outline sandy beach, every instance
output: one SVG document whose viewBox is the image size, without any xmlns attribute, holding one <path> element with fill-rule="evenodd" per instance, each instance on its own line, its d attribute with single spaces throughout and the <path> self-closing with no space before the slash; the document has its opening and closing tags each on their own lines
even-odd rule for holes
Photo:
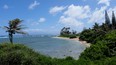
<svg viewBox="0 0 116 65">
<path fill-rule="evenodd" d="M 69 40 L 73 40 L 78 42 L 78 41 L 82 44 L 86 45 L 86 47 L 90 47 L 90 43 L 88 43 L 85 41 L 81 41 L 80 42 L 79 37 L 71 39 L 70 38 L 62 37 L 52 37 L 55 38 L 64 39 Z"/>
</svg>

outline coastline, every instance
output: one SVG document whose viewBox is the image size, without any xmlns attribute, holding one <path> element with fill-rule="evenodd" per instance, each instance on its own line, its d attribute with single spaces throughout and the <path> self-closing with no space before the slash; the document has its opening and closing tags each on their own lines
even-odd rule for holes
<svg viewBox="0 0 116 65">
<path fill-rule="evenodd" d="M 80 37 L 69 39 L 71 38 L 63 37 L 52 37 L 55 38 L 64 39 L 68 40 L 72 40 L 80 42 L 82 45 L 83 43 L 86 47 L 90 47 L 91 44 L 86 42 L 87 41 L 80 41 L 79 38 Z"/>
</svg>

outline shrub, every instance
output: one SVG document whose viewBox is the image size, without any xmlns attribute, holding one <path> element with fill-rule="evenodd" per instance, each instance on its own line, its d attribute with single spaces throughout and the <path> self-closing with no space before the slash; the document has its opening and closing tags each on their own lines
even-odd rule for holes
<svg viewBox="0 0 116 65">
<path fill-rule="evenodd" d="M 25 46 L 21 44 L 12 44 L 6 43 L 4 44 L 0 44 L 0 65 L 46 65 L 47 63 L 47 65 L 51 63 L 51 58 L 47 57 L 44 56 L 38 53 L 37 53 L 31 49 L 30 49 Z"/>
</svg>

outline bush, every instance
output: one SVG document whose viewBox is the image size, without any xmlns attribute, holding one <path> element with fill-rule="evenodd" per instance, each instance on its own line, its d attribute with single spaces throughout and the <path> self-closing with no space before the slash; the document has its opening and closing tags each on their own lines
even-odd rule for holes
<svg viewBox="0 0 116 65">
<path fill-rule="evenodd" d="M 109 62 L 110 60 L 109 65 L 116 65 L 116 56 L 111 58 L 110 58 Z"/>
<path fill-rule="evenodd" d="M 69 35 L 69 37 L 70 39 L 78 37 L 76 35 L 72 34 L 73 35 Z"/>
<path fill-rule="evenodd" d="M 64 34 L 59 36 L 60 37 L 66 37 L 70 38 L 70 39 L 78 37 L 75 35 L 77 34 Z"/>
<path fill-rule="evenodd" d="M 66 60 L 75 60 L 71 57 L 69 56 L 64 59 Z"/>
<path fill-rule="evenodd" d="M 88 48 L 81 54 L 80 58 L 85 58 L 87 60 L 95 61 L 96 60 L 100 60 L 106 58 L 106 57 L 105 53 L 106 55 L 105 51 L 107 50 L 106 42 L 104 41 L 99 41 L 99 42 L 94 45 L 93 45 L 89 48 Z"/>
<path fill-rule="evenodd" d="M 82 65 L 86 64 L 85 65 L 89 65 L 90 64 L 91 65 L 91 64 L 92 62 L 93 64 L 92 65 L 96 64 L 94 65 L 116 65 L 116 59 L 115 61 L 116 57 L 116 30 L 115 30 L 108 32 L 108 33 L 101 37 L 100 36 L 96 38 L 95 37 L 96 43 L 91 45 L 89 49 L 88 47 L 83 53 L 81 53 L 80 59 L 79 57 L 78 63 L 85 63 Z M 89 62 L 91 62 L 89 63 L 85 64 L 87 60 Z"/>
<path fill-rule="evenodd" d="M 7 43 L 3 44 L 0 44 L 0 65 L 46 65 L 47 63 L 47 65 L 51 63 L 51 58 L 47 57 L 46 57 L 35 52 L 31 49 L 30 49 L 25 46 L 21 44 L 12 44 Z"/>
</svg>

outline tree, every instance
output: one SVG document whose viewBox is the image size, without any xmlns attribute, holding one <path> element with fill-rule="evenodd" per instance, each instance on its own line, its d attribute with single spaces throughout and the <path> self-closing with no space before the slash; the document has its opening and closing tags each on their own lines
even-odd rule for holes
<svg viewBox="0 0 116 65">
<path fill-rule="evenodd" d="M 72 34 L 76 34 L 77 32 L 78 31 L 72 30 Z"/>
<path fill-rule="evenodd" d="M 23 29 L 22 25 L 20 25 L 22 21 L 23 20 L 21 20 L 17 18 L 16 19 L 9 21 L 9 26 L 4 26 L 5 30 L 6 28 L 6 33 L 7 31 L 9 35 L 9 39 L 12 44 L 13 42 L 13 34 L 18 33 L 23 34 L 27 34 L 25 32 L 21 31 Z"/>
<path fill-rule="evenodd" d="M 110 29 L 108 25 L 104 23 L 102 23 L 101 27 L 104 32 L 107 33 Z"/>
<path fill-rule="evenodd" d="M 93 27 L 93 28 L 95 31 L 99 31 L 100 26 L 99 25 L 98 23 L 95 23 Z"/>
<path fill-rule="evenodd" d="M 116 29 L 116 21 L 114 11 L 112 11 L 112 29 Z"/>
<path fill-rule="evenodd" d="M 66 34 L 70 34 L 72 32 L 68 31 L 70 30 L 70 27 L 66 27 L 68 28 L 65 28 L 65 32 Z"/>
<path fill-rule="evenodd" d="M 60 35 L 63 35 L 64 34 L 64 30 L 65 28 L 64 26 L 61 30 Z"/>
<path fill-rule="evenodd" d="M 109 28 L 110 26 L 110 21 L 109 17 L 107 13 L 107 11 L 105 11 L 105 22 L 108 26 Z"/>
<path fill-rule="evenodd" d="M 68 34 L 72 33 L 68 30 L 70 30 L 70 27 L 63 27 L 61 30 L 60 35 Z"/>
</svg>

